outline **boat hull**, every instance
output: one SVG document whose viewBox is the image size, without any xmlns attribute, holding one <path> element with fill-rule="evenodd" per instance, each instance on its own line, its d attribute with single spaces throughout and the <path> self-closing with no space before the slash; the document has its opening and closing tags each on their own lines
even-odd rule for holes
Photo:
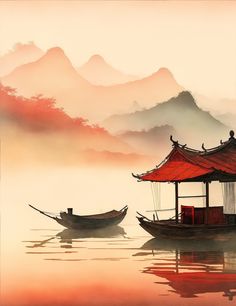
<svg viewBox="0 0 236 306">
<path fill-rule="evenodd" d="M 236 234 L 236 224 L 234 225 L 223 224 L 217 225 L 207 225 L 205 224 L 199 225 L 177 224 L 169 220 L 157 221 L 145 220 L 142 217 L 138 218 L 140 226 L 154 237 L 159 237 L 173 239 L 213 239 L 220 235 L 231 234 Z"/>
<path fill-rule="evenodd" d="M 111 216 L 105 216 L 105 213 L 103 218 L 102 219 L 102 215 L 86 216 L 82 216 L 74 215 L 71 216 L 67 214 L 61 215 L 61 218 L 56 218 L 56 221 L 61 225 L 69 229 L 81 230 L 90 229 L 99 229 L 117 225 L 122 222 L 125 217 L 127 213 L 127 208 L 124 209 L 120 211 L 115 211 L 115 213 Z"/>
</svg>

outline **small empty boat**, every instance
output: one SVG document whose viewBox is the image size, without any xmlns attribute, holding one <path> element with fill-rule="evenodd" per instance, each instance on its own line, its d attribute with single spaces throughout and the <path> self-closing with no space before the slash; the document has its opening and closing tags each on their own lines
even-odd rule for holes
<svg viewBox="0 0 236 306">
<path fill-rule="evenodd" d="M 67 212 L 60 212 L 60 217 L 54 216 L 50 214 L 40 210 L 33 206 L 29 205 L 30 207 L 44 215 L 52 219 L 53 219 L 61 225 L 67 228 L 72 229 L 98 229 L 107 227 L 117 225 L 125 218 L 128 208 L 127 205 L 120 210 L 112 210 L 104 213 L 91 215 L 77 215 L 73 214 L 73 209 L 68 207 Z"/>
</svg>

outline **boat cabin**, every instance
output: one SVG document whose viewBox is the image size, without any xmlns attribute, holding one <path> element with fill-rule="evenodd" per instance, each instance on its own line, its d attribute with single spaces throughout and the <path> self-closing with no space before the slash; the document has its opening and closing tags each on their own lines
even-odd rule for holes
<svg viewBox="0 0 236 306">
<path fill-rule="evenodd" d="M 226 224 L 227 221 L 223 210 L 223 206 L 211 207 L 207 208 L 205 207 L 201 207 L 187 206 L 181 205 L 181 214 L 180 212 L 181 219 L 181 223 L 184 224 L 206 224 L 206 221 L 208 222 L 207 224 Z"/>
<path fill-rule="evenodd" d="M 229 139 L 225 142 L 221 141 L 219 146 L 207 150 L 202 144 L 202 150 L 198 150 L 192 149 L 173 140 L 172 135 L 170 138 L 173 144 L 173 149 L 165 159 L 155 168 L 147 172 L 140 175 L 134 175 L 139 181 L 162 182 L 174 183 L 175 187 L 175 223 L 198 225 L 203 224 L 229 224 L 236 225 L 236 195 L 235 191 L 236 173 L 236 139 L 233 131 L 230 131 Z M 179 183 L 200 182 L 205 185 L 205 194 L 192 196 L 192 195 L 179 196 Z M 222 184 L 223 194 L 223 206 L 211 207 L 209 201 L 210 183 L 216 181 Z M 198 198 L 205 198 L 205 207 L 199 207 L 179 205 L 180 198 Z"/>
</svg>

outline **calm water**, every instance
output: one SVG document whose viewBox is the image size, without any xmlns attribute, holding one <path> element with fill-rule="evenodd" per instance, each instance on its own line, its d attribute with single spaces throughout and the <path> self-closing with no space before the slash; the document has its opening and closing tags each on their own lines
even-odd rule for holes
<svg viewBox="0 0 236 306">
<path fill-rule="evenodd" d="M 2 186 L 1 231 L 1 306 L 65 305 L 178 305 L 182 306 L 197 305 L 234 305 L 236 300 L 236 236 L 232 243 L 223 240 L 219 241 L 184 243 L 154 239 L 140 228 L 135 218 L 135 210 L 147 207 L 142 212 L 151 208 L 150 190 L 145 184 L 137 183 L 124 171 L 102 172 L 85 169 L 79 173 L 78 169 L 47 171 L 38 169 L 23 174 L 19 172 L 9 173 L 3 172 Z M 126 204 L 130 207 L 127 217 L 119 226 L 106 231 L 90 232 L 80 232 L 65 230 L 60 225 L 32 210 L 26 204 L 34 204 L 45 210 L 56 211 L 71 206 L 82 212 L 104 211 L 110 208 L 120 208 Z"/>
</svg>

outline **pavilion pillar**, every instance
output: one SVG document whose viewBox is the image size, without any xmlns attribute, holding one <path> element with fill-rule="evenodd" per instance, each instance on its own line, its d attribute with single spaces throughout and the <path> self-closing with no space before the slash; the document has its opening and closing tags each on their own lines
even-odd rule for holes
<svg viewBox="0 0 236 306">
<path fill-rule="evenodd" d="M 206 184 L 206 222 L 204 223 L 208 224 L 209 216 L 209 182 L 204 183 Z"/>
<path fill-rule="evenodd" d="M 175 182 L 175 219 L 176 223 L 178 223 L 179 213 L 179 204 L 178 189 L 178 182 Z"/>
</svg>

